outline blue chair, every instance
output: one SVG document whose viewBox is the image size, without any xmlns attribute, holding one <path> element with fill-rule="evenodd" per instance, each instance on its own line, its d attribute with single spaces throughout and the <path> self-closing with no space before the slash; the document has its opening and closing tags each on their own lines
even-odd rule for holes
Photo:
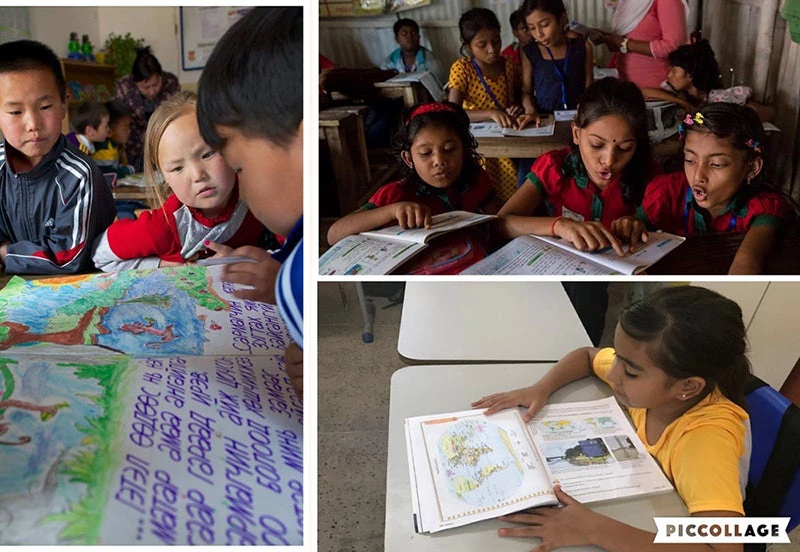
<svg viewBox="0 0 800 552">
<path fill-rule="evenodd" d="M 744 508 L 747 516 L 779 517 L 790 517 L 788 532 L 800 523 L 800 409 L 777 391 L 755 376 L 750 376 L 746 385 L 746 397 L 752 433 L 752 450 Z"/>
</svg>

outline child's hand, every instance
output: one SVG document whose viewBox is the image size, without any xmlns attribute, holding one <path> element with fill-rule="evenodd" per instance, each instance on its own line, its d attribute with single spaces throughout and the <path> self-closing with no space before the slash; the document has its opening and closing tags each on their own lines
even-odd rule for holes
<svg viewBox="0 0 800 552">
<path fill-rule="evenodd" d="M 491 119 L 496 122 L 500 126 L 506 128 L 516 127 L 516 120 L 504 111 L 498 110 L 491 110 L 490 115 Z"/>
<path fill-rule="evenodd" d="M 624 251 L 618 239 L 600 223 L 595 221 L 583 222 L 573 220 L 565 218 L 559 218 L 553 227 L 555 235 L 563 239 L 572 243 L 577 250 L 582 251 L 595 251 L 611 246 L 620 257 L 624 256 Z"/>
<path fill-rule="evenodd" d="M 524 110 L 522 106 L 518 105 L 515 104 L 510 106 L 506 109 L 506 113 L 511 116 L 511 117 L 516 118 L 523 113 Z"/>
<path fill-rule="evenodd" d="M 183 266 L 188 263 L 184 262 L 179 262 L 163 260 L 163 259 L 159 261 L 159 267 L 178 267 Z"/>
<path fill-rule="evenodd" d="M 393 215 L 402 229 L 423 228 L 431 228 L 431 212 L 429 207 L 424 205 L 413 202 L 402 202 L 394 204 Z"/>
<path fill-rule="evenodd" d="M 625 216 L 613 221 L 611 225 L 611 232 L 624 243 L 629 243 L 629 252 L 633 252 L 642 243 L 646 243 L 649 237 L 643 222 L 632 216 Z"/>
<path fill-rule="evenodd" d="M 486 408 L 485 415 L 492 414 L 509 407 L 520 406 L 527 407 L 527 411 L 523 414 L 523 420 L 527 422 L 546 404 L 550 394 L 548 390 L 537 384 L 531 386 L 510 391 L 492 394 L 481 398 L 471 404 L 474 409 Z"/>
<path fill-rule="evenodd" d="M 286 370 L 292 384 L 301 400 L 303 399 L 303 350 L 295 343 L 290 343 L 285 352 Z"/>
<path fill-rule="evenodd" d="M 535 113 L 525 113 L 521 115 L 517 118 L 517 126 L 518 130 L 521 130 L 531 123 L 534 123 L 536 127 L 539 127 L 541 123 L 541 118 L 539 114 L 534 112 Z"/>
<path fill-rule="evenodd" d="M 498 536 L 503 537 L 537 537 L 542 539 L 542 543 L 536 550 L 551 550 L 569 546 L 592 544 L 592 537 L 599 530 L 598 523 L 602 522 L 603 516 L 594 512 L 564 492 L 560 485 L 555 485 L 554 490 L 557 499 L 565 507 L 559 508 L 535 508 L 522 513 L 517 513 L 498 517 L 502 521 L 520 524 L 520 527 L 498 529 Z"/>
<path fill-rule="evenodd" d="M 273 304 L 275 303 L 275 284 L 278 272 L 281 266 L 267 251 L 254 246 L 245 246 L 235 249 L 210 241 L 205 244 L 207 248 L 219 254 L 215 256 L 238 256 L 249 257 L 257 262 L 240 262 L 224 266 L 222 278 L 226 281 L 251 287 L 255 289 L 237 289 L 232 293 L 240 299 L 258 301 Z"/>
</svg>

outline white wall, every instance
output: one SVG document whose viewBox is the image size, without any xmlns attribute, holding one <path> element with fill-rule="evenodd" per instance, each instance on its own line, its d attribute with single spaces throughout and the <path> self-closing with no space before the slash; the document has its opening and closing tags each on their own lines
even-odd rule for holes
<svg viewBox="0 0 800 552">
<path fill-rule="evenodd" d="M 32 38 L 48 45 L 61 57 L 67 57 L 69 33 L 74 31 L 81 35 L 88 33 L 96 52 L 100 50 L 111 32 L 123 35 L 129 31 L 134 38 L 143 38 L 161 64 L 164 71 L 176 74 L 181 84 L 195 84 L 199 78 L 201 71 L 181 71 L 180 46 L 178 35 L 179 11 L 178 7 L 108 7 L 86 6 L 82 7 L 29 7 L 30 13 Z"/>
</svg>

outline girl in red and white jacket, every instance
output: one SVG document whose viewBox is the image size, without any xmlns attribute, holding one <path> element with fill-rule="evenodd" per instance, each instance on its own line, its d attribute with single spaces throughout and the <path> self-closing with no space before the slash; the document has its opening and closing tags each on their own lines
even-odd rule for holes
<svg viewBox="0 0 800 552">
<path fill-rule="evenodd" d="M 276 238 L 255 218 L 239 195 L 235 172 L 225 161 L 219 152 L 206 144 L 200 133 L 196 113 L 196 94 L 184 91 L 176 94 L 160 105 L 150 118 L 146 132 L 144 158 L 145 177 L 150 203 L 159 207 L 142 213 L 136 220 L 118 220 L 96 241 L 93 258 L 97 268 L 109 272 L 135 268 L 146 268 L 181 265 L 215 253 L 205 247 L 213 242 L 235 248 L 246 245 L 277 246 Z"/>
</svg>

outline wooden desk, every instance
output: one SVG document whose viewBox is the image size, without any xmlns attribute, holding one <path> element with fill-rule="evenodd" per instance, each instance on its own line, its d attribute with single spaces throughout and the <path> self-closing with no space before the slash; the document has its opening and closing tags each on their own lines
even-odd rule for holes
<svg viewBox="0 0 800 552">
<path fill-rule="evenodd" d="M 646 274 L 659 275 L 721 275 L 727 273 L 745 234 L 716 233 L 688 238 L 686 242 L 648 269 Z M 794 224 L 783 235 L 766 261 L 762 274 L 796 275 L 800 274 L 800 228 Z"/>
<path fill-rule="evenodd" d="M 386 81 L 373 83 L 380 95 L 387 98 L 402 98 L 405 106 L 409 107 L 418 103 L 436 101 L 440 98 L 432 98 L 430 94 L 424 86 L 419 82 L 391 82 Z"/>
<path fill-rule="evenodd" d="M 118 186 L 112 189 L 112 194 L 115 200 L 135 200 L 147 203 L 147 199 L 146 189 L 138 186 Z"/>
<path fill-rule="evenodd" d="M 552 364 L 526 364 L 417 366 L 403 368 L 393 374 L 391 384 L 386 491 L 385 546 L 386 552 L 442 552 L 456 550 L 464 552 L 489 550 L 503 552 L 518 552 L 534 548 L 539 542 L 533 539 L 499 538 L 496 533 L 501 526 L 510 526 L 493 519 L 433 534 L 416 534 L 413 527 L 410 485 L 404 428 L 404 419 L 408 417 L 470 409 L 470 402 L 487 394 L 529 385 L 541 378 L 550 368 Z M 670 493 L 603 503 L 591 508 L 599 513 L 648 531 L 656 531 L 653 516 L 684 516 L 689 514 L 675 491 Z M 564 387 L 552 395 L 551 401 L 556 403 L 603 398 L 610 395 L 610 389 L 596 378 L 586 378 Z M 593 547 L 567 547 L 558 550 L 573 551 L 598 550 Z"/>
<path fill-rule="evenodd" d="M 344 215 L 353 211 L 359 207 L 361 197 L 368 191 L 370 184 L 370 172 L 362 114 L 367 110 L 367 106 L 349 106 L 322 110 L 319 115 L 320 138 L 325 140 L 330 151 L 340 214 Z M 327 183 L 320 183 L 321 187 Z"/>
<path fill-rule="evenodd" d="M 406 284 L 398 341 L 398 352 L 408 363 L 543 362 L 555 362 L 575 348 L 592 345 L 589 338 L 560 282 L 412 282 Z"/>
</svg>

